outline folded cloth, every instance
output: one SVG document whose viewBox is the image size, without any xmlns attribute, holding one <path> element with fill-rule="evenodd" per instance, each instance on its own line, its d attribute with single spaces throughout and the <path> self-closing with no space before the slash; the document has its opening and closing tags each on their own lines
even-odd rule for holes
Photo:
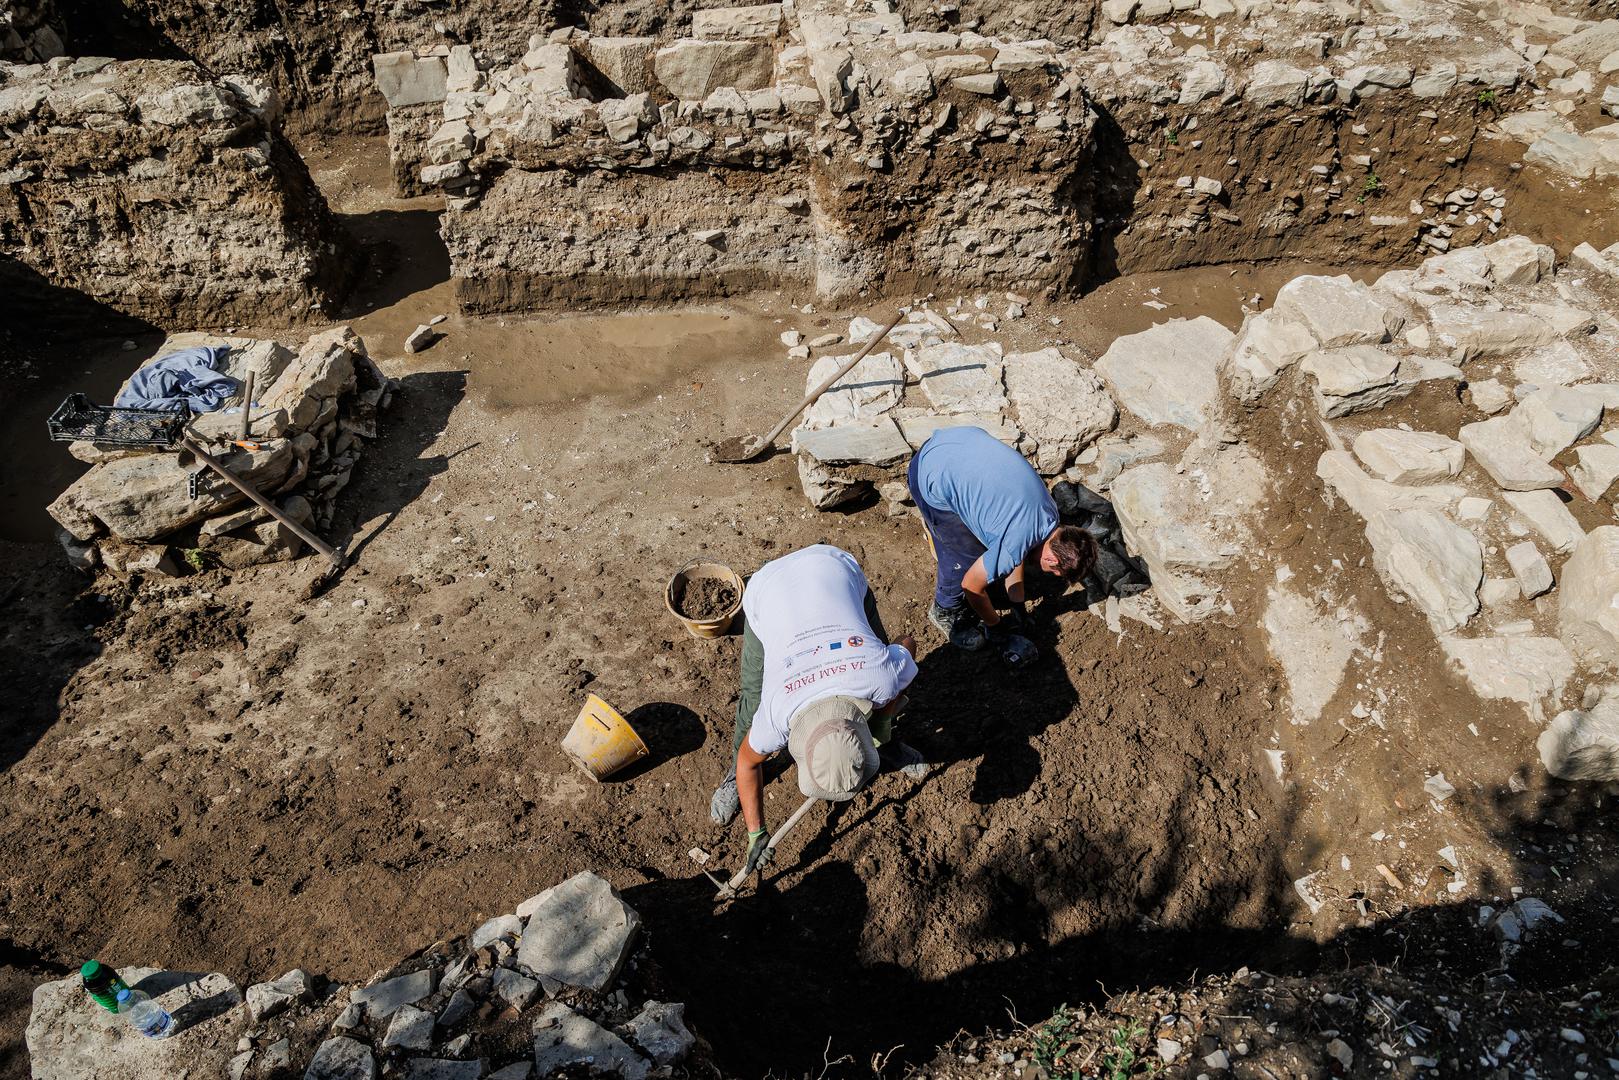
<svg viewBox="0 0 1619 1080">
<path fill-rule="evenodd" d="M 216 370 L 229 352 L 227 346 L 199 346 L 185 349 L 156 358 L 136 371 L 114 401 L 115 406 L 204 413 L 217 410 L 238 390 L 238 381 Z"/>
</svg>

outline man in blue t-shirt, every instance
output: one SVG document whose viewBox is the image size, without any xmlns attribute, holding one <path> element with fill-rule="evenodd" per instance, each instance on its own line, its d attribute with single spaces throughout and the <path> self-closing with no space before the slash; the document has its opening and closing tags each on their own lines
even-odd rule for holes
<svg viewBox="0 0 1619 1080">
<path fill-rule="evenodd" d="M 1057 509 L 1040 476 L 1020 454 L 978 427 L 956 427 L 937 430 L 914 455 L 908 470 L 908 487 L 923 519 L 937 562 L 936 590 L 928 617 L 956 646 L 971 652 L 995 642 L 1008 662 L 1018 667 L 1034 659 L 1036 648 L 1021 633 L 1025 574 L 1030 570 L 1055 574 L 1071 583 L 1082 579 L 1096 562 L 1096 542 L 1082 528 L 1060 525 Z M 989 586 L 1002 581 L 1013 610 L 1002 617 L 988 596 Z"/>
</svg>

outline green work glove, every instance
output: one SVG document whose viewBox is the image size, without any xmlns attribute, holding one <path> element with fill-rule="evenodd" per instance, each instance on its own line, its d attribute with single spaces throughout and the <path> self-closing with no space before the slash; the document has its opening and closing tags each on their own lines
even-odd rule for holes
<svg viewBox="0 0 1619 1080">
<path fill-rule="evenodd" d="M 745 867 L 746 872 L 750 874 L 766 866 L 771 862 L 774 853 L 769 844 L 768 831 L 764 828 L 748 832 L 749 845 Z"/>
</svg>

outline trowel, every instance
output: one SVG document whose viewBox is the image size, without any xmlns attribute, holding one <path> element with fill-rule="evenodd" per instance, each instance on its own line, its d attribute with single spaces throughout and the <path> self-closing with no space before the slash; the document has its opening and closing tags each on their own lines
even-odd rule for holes
<svg viewBox="0 0 1619 1080">
<path fill-rule="evenodd" d="M 720 463 L 745 463 L 760 457 L 788 427 L 809 407 L 859 363 L 904 317 L 904 312 L 898 312 L 863 348 L 832 375 L 809 393 L 763 437 L 739 436 L 724 440 L 710 447 L 709 454 L 712 461 Z"/>
</svg>

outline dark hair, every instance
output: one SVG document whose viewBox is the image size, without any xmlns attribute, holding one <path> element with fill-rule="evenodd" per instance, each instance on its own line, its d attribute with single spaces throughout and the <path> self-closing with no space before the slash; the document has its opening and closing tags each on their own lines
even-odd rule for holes
<svg viewBox="0 0 1619 1080">
<path fill-rule="evenodd" d="M 1047 539 L 1057 563 L 1057 572 L 1068 583 L 1078 582 L 1090 573 L 1097 560 L 1098 547 L 1094 538 L 1081 527 L 1069 525 L 1059 525 Z"/>
</svg>

